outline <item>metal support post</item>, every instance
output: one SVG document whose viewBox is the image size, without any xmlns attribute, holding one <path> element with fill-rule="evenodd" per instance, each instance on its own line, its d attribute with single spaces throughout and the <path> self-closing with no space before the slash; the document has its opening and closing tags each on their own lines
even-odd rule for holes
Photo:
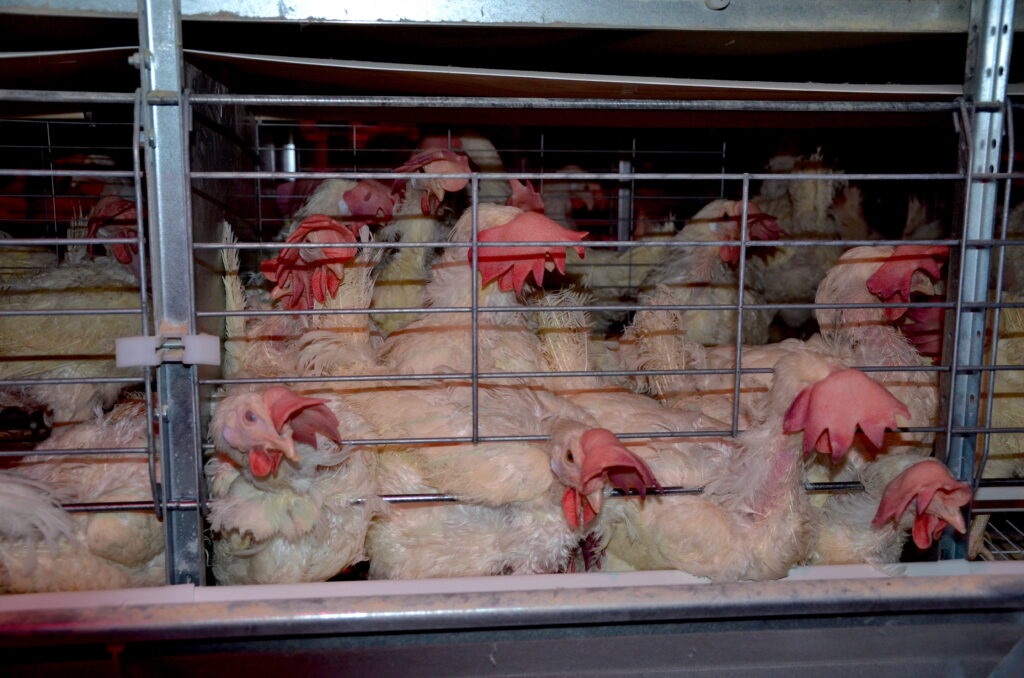
<svg viewBox="0 0 1024 678">
<path fill-rule="evenodd" d="M 156 335 L 181 336 L 195 333 L 191 215 L 188 144 L 190 115 L 182 83 L 182 53 L 180 0 L 139 0 L 140 53 L 136 62 L 140 68 L 144 101 L 161 101 L 144 106 L 143 125 L 146 138 L 146 172 L 152 270 L 153 303 Z M 168 584 L 203 583 L 205 569 L 202 544 L 202 519 L 199 508 L 202 457 L 198 429 L 197 367 L 165 362 L 157 370 L 163 498 L 165 509 Z"/>
<path fill-rule="evenodd" d="M 977 175 L 995 172 L 999 169 L 1004 119 L 1002 107 L 1006 99 L 1014 6 L 1013 0 L 973 0 L 965 81 L 965 94 L 972 104 L 997 104 L 999 109 L 974 110 L 970 128 L 969 166 L 967 170 L 966 205 L 961 247 L 956 329 L 952 359 L 952 387 L 949 416 L 951 433 L 947 438 L 946 461 L 954 475 L 961 480 L 972 480 L 978 433 L 955 433 L 958 427 L 974 427 L 978 426 L 982 376 L 980 372 L 960 370 L 959 365 L 978 365 L 982 363 L 985 340 L 986 309 L 963 308 L 965 304 L 987 301 L 990 276 L 991 245 L 970 246 L 969 241 L 992 238 L 998 200 L 998 184 L 995 180 Z M 940 559 L 966 558 L 966 538 L 948 529 L 940 544 Z"/>
</svg>

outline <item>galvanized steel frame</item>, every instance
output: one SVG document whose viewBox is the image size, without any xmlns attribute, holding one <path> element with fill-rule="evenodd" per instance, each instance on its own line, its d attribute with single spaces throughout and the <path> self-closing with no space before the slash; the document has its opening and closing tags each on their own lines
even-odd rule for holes
<svg viewBox="0 0 1024 678">
<path fill-rule="evenodd" d="M 192 259 L 190 255 L 192 238 L 189 154 L 190 109 L 183 83 L 183 69 L 180 0 L 138 0 L 140 51 L 137 62 L 142 74 L 143 125 L 146 142 L 146 167 L 148 212 L 153 234 L 150 242 L 153 271 L 152 280 L 155 334 L 176 338 L 196 332 Z M 199 401 L 196 367 L 166 362 L 157 368 L 158 408 L 166 546 L 167 583 L 204 583 L 205 573 L 203 538 L 204 525 L 200 509 L 202 494 Z M 168 95 L 172 101 L 158 105 L 148 102 L 149 95 Z M 176 339 L 165 339 L 165 348 L 181 348 Z"/>
<path fill-rule="evenodd" d="M 581 0 L 511 3 L 500 0 L 450 0 L 444 3 L 426 3 L 404 0 L 370 3 L 337 3 L 330 0 L 307 0 L 282 4 L 276 0 L 250 0 L 227 2 L 212 0 L 185 0 L 181 16 L 186 20 L 234 22 L 248 21 L 342 23 L 363 24 L 380 22 L 397 25 L 442 25 L 459 26 L 510 25 L 525 27 L 706 31 L 936 33 L 962 33 L 969 17 L 967 3 L 945 0 L 922 2 L 893 2 L 885 0 L 847 0 L 829 3 L 824 9 L 820 0 L 733 0 L 729 2 L 706 0 L 652 0 L 642 3 L 625 3 L 614 0 Z M 46 14 L 62 16 L 133 17 L 136 11 L 132 0 L 6 0 L 0 6 L 0 12 L 15 14 Z"/>
<path fill-rule="evenodd" d="M 1005 120 L 1006 89 L 1008 80 L 1014 10 L 1014 0 L 976 0 L 972 5 L 965 92 L 972 101 L 994 104 L 1000 108 L 994 111 L 973 111 L 969 120 L 964 118 L 964 130 L 967 135 L 966 204 L 960 253 L 957 297 L 950 362 L 952 373 L 947 419 L 950 432 L 946 439 L 945 460 L 956 478 L 973 482 L 977 433 L 956 433 L 955 427 L 975 427 L 979 420 L 982 373 L 963 367 L 983 363 L 986 311 L 970 304 L 989 300 L 991 245 L 976 245 L 969 241 L 992 240 L 998 199 L 998 183 L 983 175 L 994 173 L 1001 167 L 1000 157 Z M 945 558 L 962 558 L 967 556 L 966 537 L 948 528 L 940 544 L 940 555 Z"/>
</svg>

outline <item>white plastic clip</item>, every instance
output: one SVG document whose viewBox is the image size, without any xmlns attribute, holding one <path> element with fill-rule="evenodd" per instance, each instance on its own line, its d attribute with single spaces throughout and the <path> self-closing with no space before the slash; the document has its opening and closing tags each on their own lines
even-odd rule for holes
<svg viewBox="0 0 1024 678">
<path fill-rule="evenodd" d="M 158 366 L 165 362 L 180 362 L 187 365 L 219 365 L 221 354 L 219 337 L 205 334 L 178 336 L 135 336 L 115 339 L 117 367 L 150 366 Z"/>
<path fill-rule="evenodd" d="M 202 334 L 182 336 L 184 348 L 182 359 L 183 364 L 192 365 L 220 365 L 221 355 L 220 338 L 214 335 Z"/>
</svg>

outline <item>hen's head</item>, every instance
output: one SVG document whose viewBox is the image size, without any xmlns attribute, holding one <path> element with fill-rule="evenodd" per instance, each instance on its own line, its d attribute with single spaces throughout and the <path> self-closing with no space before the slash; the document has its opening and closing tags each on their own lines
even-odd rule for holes
<svg viewBox="0 0 1024 678">
<path fill-rule="evenodd" d="M 932 295 L 936 293 L 935 282 L 940 278 L 942 264 L 948 256 L 949 248 L 945 246 L 909 245 L 895 246 L 888 257 L 866 281 L 867 289 L 883 301 L 889 303 L 909 302 L 913 293 Z M 891 307 L 885 309 L 885 315 L 891 321 L 895 321 L 908 311 L 906 307 Z"/>
<path fill-rule="evenodd" d="M 761 211 L 757 205 L 747 202 L 747 240 L 777 240 L 784 235 L 775 217 Z M 743 201 L 726 201 L 725 212 L 723 216 L 727 221 L 721 222 L 717 232 L 721 239 L 734 240 L 740 240 L 742 230 L 740 225 L 743 215 Z M 722 246 L 719 251 L 719 255 L 722 261 L 734 266 L 739 263 L 740 255 L 740 247 Z M 756 251 L 763 251 L 762 247 Z"/>
<path fill-rule="evenodd" d="M 344 192 L 342 199 L 338 204 L 340 216 L 351 218 L 359 222 L 386 222 L 391 220 L 396 197 L 389 186 L 379 181 L 372 179 L 363 179 L 354 187 Z"/>
<path fill-rule="evenodd" d="M 524 245 L 496 246 L 483 243 L 552 242 L 579 241 L 587 237 L 588 233 L 566 229 L 544 215 L 534 212 L 525 212 L 513 207 L 481 206 L 480 212 L 478 262 L 483 286 L 496 279 L 502 291 L 514 290 L 520 294 L 527 280 L 532 274 L 533 280 L 538 286 L 543 284 L 545 272 L 557 271 L 565 273 L 566 249 L 575 249 L 580 258 L 584 257 L 584 248 L 580 246 L 550 245 Z M 456 238 L 463 231 L 456 224 Z M 472 251 L 468 251 L 466 258 L 472 262 Z"/>
<path fill-rule="evenodd" d="M 880 300 L 887 303 L 909 302 L 913 299 L 941 300 L 937 294 L 936 282 L 940 277 L 942 263 L 948 254 L 948 247 L 909 245 L 905 246 L 867 246 L 853 248 L 843 254 L 818 286 L 815 302 L 820 304 L 833 303 L 847 303 L 870 304 Z M 830 341 L 836 341 L 840 333 L 848 331 L 861 336 L 871 327 L 891 329 L 896 322 L 904 323 L 908 308 L 896 306 L 883 309 L 867 306 L 863 308 L 831 309 L 816 308 L 815 314 L 823 336 Z M 926 323 L 916 329 L 934 330 L 934 312 L 922 314 L 915 308 L 912 316 L 917 323 Z"/>
<path fill-rule="evenodd" d="M 337 443 L 341 442 L 337 419 L 322 399 L 299 396 L 285 387 L 273 386 L 262 391 L 232 395 L 221 401 L 213 415 L 210 427 L 215 449 L 225 454 L 255 479 L 264 479 L 277 476 L 284 458 L 295 464 L 301 461 L 295 443 L 317 446 L 316 433 L 320 434 Z"/>
<path fill-rule="evenodd" d="M 558 480 L 567 487 L 562 500 L 563 511 L 568 524 L 575 529 L 587 526 L 602 509 L 605 487 L 609 484 L 627 493 L 636 493 L 643 501 L 649 486 L 661 490 L 654 474 L 642 459 L 627 449 L 610 430 L 599 428 L 586 428 L 576 423 L 564 423 L 557 426 L 550 443 L 551 467 Z"/>
<path fill-rule="evenodd" d="M 966 532 L 966 525 L 960 509 L 972 499 L 972 492 L 969 483 L 958 481 L 951 475 L 945 465 L 933 459 L 925 459 L 900 474 L 888 484 L 872 524 L 877 527 L 893 519 L 898 524 L 903 516 L 912 510 L 914 515 L 912 533 L 915 545 L 922 550 L 930 546 L 933 540 L 939 537 L 948 524 L 961 533 Z"/>
<path fill-rule="evenodd" d="M 396 172 L 410 173 L 419 172 L 430 174 L 457 174 L 470 172 L 469 159 L 466 155 L 443 148 L 434 148 L 417 154 L 401 166 L 395 169 Z M 422 180 L 413 179 L 413 188 L 422 188 L 421 207 L 423 214 L 436 214 L 447 192 L 456 192 L 464 189 L 469 182 L 469 178 L 451 178 L 441 177 Z M 399 182 L 396 182 L 396 191 L 399 187 Z"/>
<path fill-rule="evenodd" d="M 136 238 L 138 231 L 138 216 L 136 204 L 132 201 L 117 196 L 109 195 L 101 198 L 89 213 L 87 228 L 87 238 Z M 134 243 L 119 243 L 108 246 L 109 253 L 119 262 L 129 268 L 139 277 L 138 245 Z M 92 256 L 92 246 L 87 246 L 87 253 Z"/>
<path fill-rule="evenodd" d="M 739 240 L 742 234 L 740 224 L 743 214 L 743 201 L 723 200 L 714 201 L 705 206 L 687 221 L 684 237 L 698 241 Z M 757 205 L 747 202 L 747 241 L 762 240 L 776 240 L 785 235 L 780 229 L 776 218 L 761 211 Z M 719 249 L 719 257 L 723 262 L 734 266 L 738 264 L 740 256 L 740 246 L 722 245 Z M 759 247 L 747 252 L 764 254 L 767 248 Z"/>
<path fill-rule="evenodd" d="M 261 262 L 260 269 L 266 278 L 276 284 L 271 293 L 273 299 L 284 299 L 285 309 L 312 310 L 314 300 L 322 304 L 328 296 L 335 297 L 344 277 L 345 264 L 355 257 L 357 248 L 350 246 L 358 241 L 356 236 L 349 227 L 321 214 L 314 214 L 303 220 L 287 238 L 286 243 L 324 243 L 324 247 L 282 249 L 276 257 Z"/>
</svg>

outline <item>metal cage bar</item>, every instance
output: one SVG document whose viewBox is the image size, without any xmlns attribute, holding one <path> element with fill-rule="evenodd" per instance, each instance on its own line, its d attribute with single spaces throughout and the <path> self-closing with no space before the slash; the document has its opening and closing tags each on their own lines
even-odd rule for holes
<svg viewBox="0 0 1024 678">
<path fill-rule="evenodd" d="M 983 310 L 965 307 L 965 303 L 988 300 L 991 246 L 972 246 L 968 241 L 992 238 L 998 199 L 997 183 L 978 176 L 983 173 L 992 173 L 999 169 L 1012 32 L 1014 5 L 1013 0 L 986 0 L 973 2 L 965 90 L 974 102 L 985 102 L 1000 107 L 995 111 L 975 110 L 970 121 L 966 207 L 959 270 L 958 308 L 951 366 L 953 371 L 948 418 L 950 433 L 946 438 L 946 463 L 959 480 L 973 480 L 977 434 L 956 434 L 953 427 L 977 425 L 981 390 L 981 373 L 964 371 L 960 366 L 983 363 L 986 315 Z M 964 558 L 967 553 L 966 539 L 948 528 L 939 546 L 942 558 Z"/>
<path fill-rule="evenodd" d="M 180 0 L 138 0 L 141 54 L 142 90 L 147 105 L 142 118 L 147 142 L 146 169 L 149 221 L 155 232 L 150 244 L 152 254 L 154 323 L 157 334 L 178 336 L 195 333 L 193 274 L 191 251 L 191 194 L 188 184 L 190 111 L 183 86 Z M 157 368 L 161 454 L 165 516 L 168 584 L 203 583 L 205 574 L 202 518 L 197 506 L 175 509 L 176 502 L 199 502 L 202 460 L 199 442 L 198 386 L 196 368 L 170 362 Z M 167 95 L 172 102 L 154 106 L 150 97 L 155 94 Z"/>
</svg>

